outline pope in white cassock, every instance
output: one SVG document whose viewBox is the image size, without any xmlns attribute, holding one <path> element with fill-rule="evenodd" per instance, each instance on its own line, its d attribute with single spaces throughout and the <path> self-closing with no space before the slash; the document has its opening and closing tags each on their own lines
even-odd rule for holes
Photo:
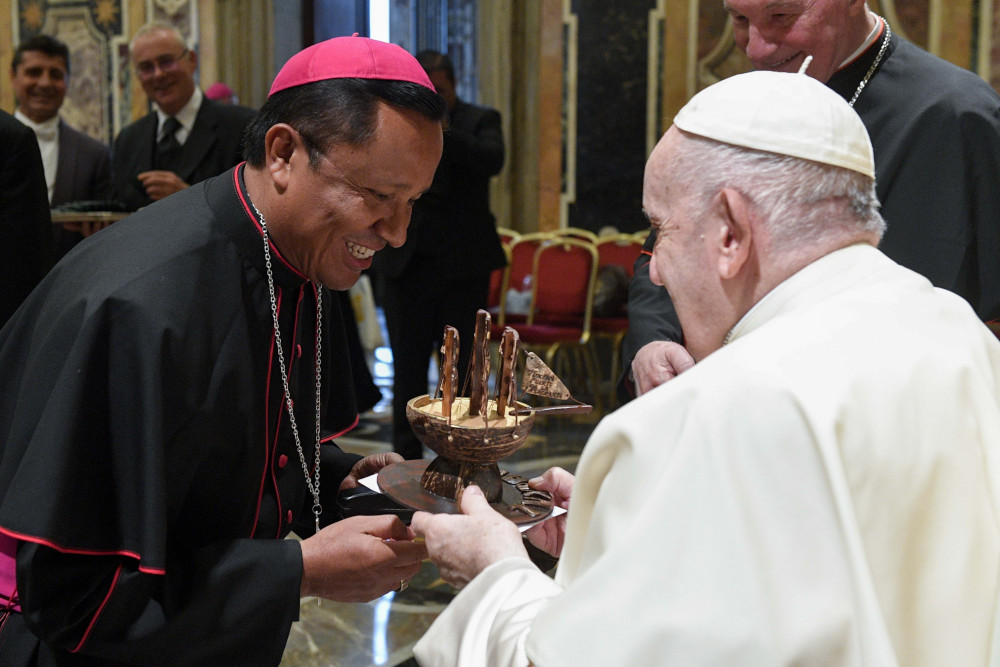
<svg viewBox="0 0 1000 667">
<path fill-rule="evenodd" d="M 516 528 L 491 509 L 475 486 L 464 492 L 461 515 L 415 514 L 412 524 L 447 580 L 463 589 L 414 649 L 420 665 L 684 665 L 999 665 L 998 592 L 1000 577 L 1000 344 L 964 301 L 886 258 L 876 248 L 884 229 L 875 194 L 872 153 L 865 127 L 843 99 L 807 75 L 757 72 L 731 77 L 694 96 L 656 147 L 645 168 L 643 206 L 658 236 L 650 268 L 652 282 L 666 286 L 676 306 L 696 366 L 602 420 L 587 444 L 574 477 L 553 468 L 532 485 L 550 490 L 569 513 L 528 531 L 533 543 L 562 558 L 553 581 L 530 563 Z"/>
</svg>

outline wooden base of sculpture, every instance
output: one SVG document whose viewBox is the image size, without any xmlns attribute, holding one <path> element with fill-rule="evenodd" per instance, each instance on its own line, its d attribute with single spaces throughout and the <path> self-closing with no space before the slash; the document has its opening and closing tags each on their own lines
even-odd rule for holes
<svg viewBox="0 0 1000 667">
<path fill-rule="evenodd" d="M 496 463 L 482 464 L 452 461 L 439 455 L 428 465 L 421 477 L 421 486 L 432 493 L 446 498 L 455 499 L 462 488 L 471 484 L 477 485 L 483 492 L 489 502 L 493 503 L 501 501 L 503 489 L 499 468 Z"/>
<path fill-rule="evenodd" d="M 423 477 L 433 463 L 425 459 L 392 464 L 382 469 L 378 474 L 378 484 L 381 491 L 397 502 L 415 509 L 436 513 L 461 513 L 453 497 L 445 497 L 429 491 L 422 483 Z M 526 479 L 497 469 L 497 474 L 500 481 L 500 497 L 489 502 L 493 508 L 516 524 L 532 523 L 546 518 L 552 512 L 552 498 L 550 494 L 529 489 Z"/>
</svg>

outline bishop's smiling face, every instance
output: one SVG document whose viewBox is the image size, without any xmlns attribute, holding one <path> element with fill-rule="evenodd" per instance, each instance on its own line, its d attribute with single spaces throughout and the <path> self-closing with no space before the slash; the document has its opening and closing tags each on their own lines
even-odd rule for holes
<svg viewBox="0 0 1000 667">
<path fill-rule="evenodd" d="M 349 289 L 371 264 L 373 255 L 387 245 L 398 247 L 405 241 L 413 204 L 430 186 L 442 153 L 443 139 L 441 124 L 412 111 L 399 109 L 381 102 L 374 137 L 363 146 L 335 145 L 314 165 L 308 164 L 308 151 L 298 149 L 290 160 L 287 190 L 282 197 L 281 224 L 276 230 L 275 240 L 283 255 L 309 279 L 337 290 Z"/>
<path fill-rule="evenodd" d="M 867 11 L 862 0 L 724 0 L 724 6 L 732 18 L 735 42 L 747 55 L 756 69 L 766 71 L 797 72 L 807 55 L 814 57 L 806 73 L 824 84 L 863 41 L 875 19 Z"/>
</svg>

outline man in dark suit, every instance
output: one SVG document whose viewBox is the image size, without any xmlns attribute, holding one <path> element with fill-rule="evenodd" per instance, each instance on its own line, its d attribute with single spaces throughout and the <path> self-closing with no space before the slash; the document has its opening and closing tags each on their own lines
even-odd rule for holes
<svg viewBox="0 0 1000 667">
<path fill-rule="evenodd" d="M 0 154 L 0 254 L 0 327 L 3 326 L 45 274 L 51 266 L 52 239 L 49 209 L 46 197 L 45 179 L 38 147 L 31 130 L 16 120 L 8 113 L 0 111 L 0 144 L 4 147 Z"/>
<path fill-rule="evenodd" d="M 150 23 L 138 29 L 131 45 L 131 57 L 144 91 L 154 107 L 153 111 L 123 129 L 115 140 L 112 153 L 115 197 L 132 208 L 139 208 L 227 170 L 242 161 L 241 142 L 244 129 L 254 115 L 254 111 L 246 107 L 220 104 L 205 97 L 193 80 L 198 56 L 187 45 L 177 29 L 166 23 Z"/>
<path fill-rule="evenodd" d="M 430 189 L 413 204 L 413 215 L 406 243 L 400 248 L 387 249 L 376 255 L 376 269 L 384 279 L 383 302 L 394 365 L 393 406 L 395 451 L 410 459 L 422 458 L 422 447 L 410 427 L 404 411 L 407 400 L 428 392 L 428 367 L 433 350 L 439 346 L 445 324 L 458 328 L 460 348 L 459 367 L 463 380 L 471 354 L 476 311 L 487 306 L 490 272 L 507 264 L 489 205 L 489 181 L 503 167 L 504 149 L 499 111 L 467 103 L 456 97 L 454 68 L 448 57 L 435 51 L 422 51 L 416 56 L 440 95 L 449 103 L 450 124 L 444 136 L 444 152 Z"/>
<path fill-rule="evenodd" d="M 48 35 L 40 34 L 21 43 L 15 51 L 12 59 L 10 76 L 17 103 L 14 116 L 34 131 L 41 154 L 47 187 L 49 204 L 53 207 L 69 202 L 84 200 L 107 200 L 111 194 L 110 152 L 107 145 L 69 126 L 58 114 L 66 95 L 70 68 L 69 50 L 64 43 Z M 58 228 L 56 241 L 57 255 L 61 255 L 82 238 L 80 234 Z"/>
</svg>

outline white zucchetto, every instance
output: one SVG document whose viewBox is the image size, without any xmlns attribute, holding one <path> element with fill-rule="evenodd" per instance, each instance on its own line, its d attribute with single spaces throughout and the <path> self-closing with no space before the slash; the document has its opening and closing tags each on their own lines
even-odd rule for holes
<svg viewBox="0 0 1000 667">
<path fill-rule="evenodd" d="M 868 134 L 860 118 L 844 99 L 820 82 L 804 74 L 755 71 L 730 77 L 699 92 L 675 116 L 674 125 L 686 132 L 728 144 L 805 159 L 852 170 L 874 178 L 873 150 Z"/>
</svg>

